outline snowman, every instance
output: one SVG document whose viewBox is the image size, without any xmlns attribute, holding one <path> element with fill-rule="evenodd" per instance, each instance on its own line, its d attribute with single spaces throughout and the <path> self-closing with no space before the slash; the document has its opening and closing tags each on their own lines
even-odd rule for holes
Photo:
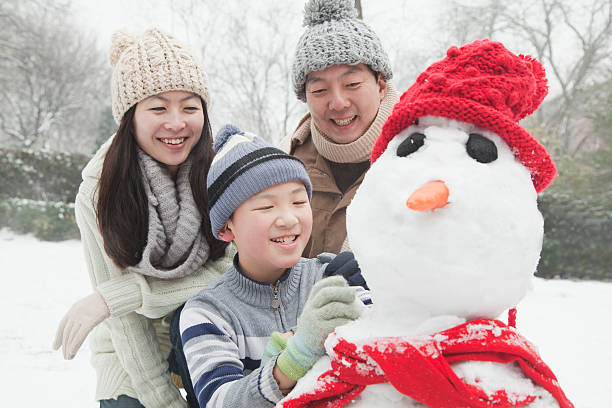
<svg viewBox="0 0 612 408">
<path fill-rule="evenodd" d="M 338 328 L 326 340 L 326 354 L 283 401 L 281 407 L 420 407 L 443 408 L 470 407 L 572 407 L 550 369 L 539 356 L 535 347 L 514 328 L 515 307 L 530 288 L 538 262 L 543 238 L 543 219 L 537 208 L 537 195 L 551 183 L 556 171 L 548 152 L 517 123 L 536 109 L 548 93 L 544 69 L 536 59 L 511 53 L 500 43 L 486 40 L 448 49 L 446 57 L 430 66 L 402 96 L 372 150 L 372 165 L 347 211 L 347 230 L 350 244 L 372 291 L 374 303 L 357 321 Z M 496 319 L 509 309 L 508 325 Z"/>
</svg>

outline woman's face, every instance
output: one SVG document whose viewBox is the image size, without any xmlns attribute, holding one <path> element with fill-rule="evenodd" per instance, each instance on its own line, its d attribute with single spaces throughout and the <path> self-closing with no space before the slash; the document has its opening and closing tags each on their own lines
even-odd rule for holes
<svg viewBox="0 0 612 408">
<path fill-rule="evenodd" d="M 147 98 L 138 103 L 135 110 L 134 123 L 136 142 L 147 154 L 159 162 L 165 164 L 172 174 L 176 173 L 178 166 L 186 160 L 190 152 L 200 138 L 204 124 L 204 118 L 202 102 L 198 95 L 184 91 L 167 91 Z"/>
</svg>

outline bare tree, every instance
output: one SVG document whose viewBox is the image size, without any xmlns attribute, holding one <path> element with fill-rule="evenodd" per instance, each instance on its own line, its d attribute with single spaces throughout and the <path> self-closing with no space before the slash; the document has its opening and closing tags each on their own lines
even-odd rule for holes
<svg viewBox="0 0 612 408">
<path fill-rule="evenodd" d="M 99 83 L 107 83 L 106 63 L 99 52 L 93 39 L 89 39 L 80 32 L 78 28 L 67 19 L 69 4 L 50 4 L 37 0 L 27 0 L 23 2 L 10 0 L 0 5 L 0 24 L 3 28 L 0 44 L 0 132 L 9 144 L 35 148 L 50 148 L 62 146 L 65 150 L 78 150 L 86 142 L 93 142 L 97 135 L 88 133 L 93 130 L 91 115 L 97 115 L 101 110 L 100 98 L 107 96 Z"/>
<path fill-rule="evenodd" d="M 187 36 L 191 44 L 199 46 L 200 57 L 207 71 L 211 90 L 211 120 L 216 127 L 230 121 L 245 130 L 252 131 L 275 144 L 292 130 L 305 110 L 304 105 L 295 96 L 291 83 L 291 72 L 295 43 L 301 31 L 301 16 L 295 12 L 295 6 L 288 2 L 275 2 L 266 7 L 253 3 L 227 4 L 221 5 L 190 0 L 188 6 L 170 10 L 180 22 L 180 27 L 187 30 Z"/>
<path fill-rule="evenodd" d="M 234 17 L 230 25 L 232 35 L 228 35 L 228 48 L 238 51 L 226 54 L 224 64 L 226 74 L 221 76 L 224 88 L 234 90 L 231 99 L 235 108 L 231 114 L 236 122 L 252 127 L 263 137 L 273 141 L 279 140 L 289 132 L 290 120 L 297 123 L 297 118 L 293 118 L 299 109 L 300 104 L 292 90 L 291 83 L 291 66 L 294 44 L 287 35 L 286 19 L 279 18 L 285 14 L 285 6 L 279 5 L 264 14 L 259 14 L 255 21 L 256 27 L 247 25 L 242 16 Z"/>
<path fill-rule="evenodd" d="M 207 69 L 211 62 L 222 48 L 218 38 L 226 25 L 226 18 L 231 14 L 227 8 L 227 4 L 219 2 L 208 2 L 200 0 L 184 0 L 179 3 L 169 2 L 169 10 L 174 22 L 171 33 L 176 34 L 184 34 L 188 44 L 192 46 L 193 50 Z"/>
<path fill-rule="evenodd" d="M 455 7 L 458 17 L 454 26 L 454 33 L 464 42 L 483 37 L 507 39 L 509 44 L 521 41 L 530 45 L 532 54 L 544 63 L 550 81 L 560 90 L 557 96 L 535 115 L 541 126 L 546 127 L 552 135 L 558 137 L 560 154 L 574 155 L 580 152 L 593 133 L 584 130 L 584 96 L 589 88 L 602 79 L 598 76 L 610 63 L 610 53 L 612 46 L 612 0 L 591 0 L 577 3 L 567 0 L 540 0 L 536 2 L 520 0 L 512 3 L 490 1 L 478 6 L 466 6 L 455 3 Z"/>
<path fill-rule="evenodd" d="M 464 4 L 454 0 L 451 3 L 447 13 L 442 18 L 447 29 L 446 33 L 448 37 L 444 39 L 447 43 L 462 44 L 468 43 L 476 39 L 493 38 L 497 32 L 508 29 L 503 18 L 508 8 L 508 3 L 495 0 L 487 0 L 483 3 L 477 5 L 471 4 Z"/>
<path fill-rule="evenodd" d="M 357 11 L 357 18 L 363 20 L 363 12 L 361 2 L 361 0 L 355 0 L 355 7 Z"/>
</svg>

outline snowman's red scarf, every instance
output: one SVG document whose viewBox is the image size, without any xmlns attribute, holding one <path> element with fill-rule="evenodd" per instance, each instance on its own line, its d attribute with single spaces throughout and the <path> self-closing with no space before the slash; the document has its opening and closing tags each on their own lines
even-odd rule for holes
<svg viewBox="0 0 612 408">
<path fill-rule="evenodd" d="M 465 407 L 476 408 L 504 408 L 525 406 L 535 400 L 535 396 L 508 395 L 504 389 L 489 396 L 480 388 L 464 382 L 451 369 L 450 364 L 470 360 L 506 363 L 516 362 L 528 377 L 551 393 L 561 408 L 573 408 L 573 404 L 566 398 L 553 373 L 541 359 L 531 344 L 512 328 L 497 320 L 479 319 L 448 329 L 419 342 L 410 341 L 400 338 L 379 338 L 371 343 L 358 346 L 340 337 L 334 347 L 330 370 L 321 375 L 315 384 L 314 390 L 284 402 L 281 407 L 288 408 L 308 407 L 313 408 L 337 408 L 348 403 L 364 390 L 367 385 L 389 382 L 401 393 L 421 402 L 431 408 Z"/>
</svg>

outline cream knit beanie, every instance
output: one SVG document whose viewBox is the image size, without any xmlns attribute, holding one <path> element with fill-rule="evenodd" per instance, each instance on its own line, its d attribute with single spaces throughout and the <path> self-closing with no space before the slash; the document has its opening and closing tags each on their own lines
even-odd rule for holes
<svg viewBox="0 0 612 408">
<path fill-rule="evenodd" d="M 111 81 L 112 109 L 115 121 L 119 123 L 126 111 L 145 98 L 167 91 L 176 90 L 192 92 L 202 97 L 208 107 L 209 103 L 209 92 L 205 73 L 191 54 L 172 36 L 158 29 L 150 29 L 139 36 L 132 35 L 119 30 L 112 35 L 110 51 L 110 63 L 114 68 Z"/>
</svg>

